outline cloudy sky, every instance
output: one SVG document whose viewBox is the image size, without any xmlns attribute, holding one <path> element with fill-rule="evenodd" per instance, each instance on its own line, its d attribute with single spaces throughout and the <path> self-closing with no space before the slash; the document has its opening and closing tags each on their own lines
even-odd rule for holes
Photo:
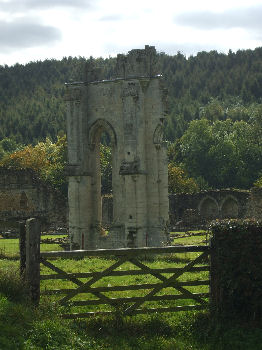
<svg viewBox="0 0 262 350">
<path fill-rule="evenodd" d="M 133 48 L 143 48 L 145 44 L 154 45 L 158 51 L 175 54 L 179 51 L 188 56 L 203 50 L 207 51 L 214 50 L 227 53 L 230 48 L 234 51 L 241 49 L 252 49 L 262 45 L 262 0 L 221 0 L 217 1 L 207 0 L 82 0 L 0 0 L 0 65 L 9 65 L 50 58 L 61 58 L 65 56 L 105 57 L 114 56 L 118 53 L 124 53 Z"/>
</svg>

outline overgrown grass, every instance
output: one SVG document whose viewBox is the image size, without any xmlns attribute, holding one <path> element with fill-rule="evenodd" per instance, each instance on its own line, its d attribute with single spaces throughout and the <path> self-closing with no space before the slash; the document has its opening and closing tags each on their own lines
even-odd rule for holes
<svg viewBox="0 0 262 350">
<path fill-rule="evenodd" d="M 143 350 L 241 350 L 261 350 L 262 334 L 260 327 L 249 327 L 224 320 L 215 319 L 206 312 L 191 312 L 171 313 L 163 315 L 155 315 L 149 316 L 145 315 L 130 317 L 126 317 L 121 320 L 110 317 L 102 317 L 85 320 L 71 321 L 62 320 L 60 316 L 61 310 L 46 299 L 42 299 L 40 306 L 37 310 L 24 301 L 16 302 L 10 300 L 4 295 L 0 293 L 0 350 L 7 350 L 48 350 L 72 350 L 92 350 L 132 350 L 136 349 Z"/>
</svg>

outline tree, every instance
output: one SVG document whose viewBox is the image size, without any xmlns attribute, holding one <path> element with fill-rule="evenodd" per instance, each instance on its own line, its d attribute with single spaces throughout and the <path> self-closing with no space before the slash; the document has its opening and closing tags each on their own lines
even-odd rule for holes
<svg viewBox="0 0 262 350">
<path fill-rule="evenodd" d="M 11 167 L 18 169 L 32 169 L 45 181 L 50 183 L 65 194 L 67 190 L 67 183 L 64 171 L 67 159 L 67 147 L 66 136 L 58 137 L 56 144 L 47 138 L 45 142 L 40 142 L 35 146 L 29 145 L 25 146 L 21 149 L 9 154 L 5 154 L 5 155 L 0 162 L 0 166 Z"/>
<path fill-rule="evenodd" d="M 101 193 L 104 194 L 108 194 L 112 193 L 112 160 L 111 147 L 107 146 L 103 144 L 100 144 L 100 157 L 101 177 Z"/>
<path fill-rule="evenodd" d="M 180 167 L 174 165 L 174 164 L 170 163 L 168 166 L 168 187 L 169 193 L 192 193 L 196 192 L 200 189 L 194 179 L 190 178 L 187 176 L 185 171 Z"/>
<path fill-rule="evenodd" d="M 192 177 L 197 178 L 201 177 L 205 179 L 209 185 L 215 188 L 235 187 L 240 188 L 249 188 L 258 177 L 261 169 L 262 157 L 262 151 L 261 142 L 257 126 L 251 124 L 243 121 L 238 121 L 234 122 L 229 119 L 222 121 L 216 121 L 212 123 L 206 119 L 196 120 L 191 122 L 188 129 L 178 142 L 176 148 L 177 152 L 174 157 L 174 161 L 180 162 Z"/>
<path fill-rule="evenodd" d="M 257 179 L 254 184 L 255 187 L 262 188 L 262 176 L 259 176 L 261 177 Z"/>
</svg>

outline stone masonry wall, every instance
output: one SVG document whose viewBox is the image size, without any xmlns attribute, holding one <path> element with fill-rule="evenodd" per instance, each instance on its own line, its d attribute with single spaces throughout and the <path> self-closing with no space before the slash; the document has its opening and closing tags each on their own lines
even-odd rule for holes
<svg viewBox="0 0 262 350">
<path fill-rule="evenodd" d="M 257 188 L 253 188 L 249 191 L 245 190 L 234 190 L 228 189 L 205 191 L 193 194 L 169 194 L 169 216 L 171 227 L 180 226 L 184 227 L 205 226 L 213 219 L 238 218 L 245 218 L 250 217 L 262 220 L 262 189 Z M 103 224 L 109 225 L 113 210 L 113 201 L 112 197 L 103 197 Z"/>
<path fill-rule="evenodd" d="M 249 200 L 249 208 L 248 215 L 257 219 L 262 220 L 262 188 L 255 188 L 255 187 L 251 189 Z"/>
<path fill-rule="evenodd" d="M 14 169 L 0 168 L 0 221 L 4 226 L 8 222 L 12 222 L 26 219 L 32 217 L 36 217 L 41 218 L 42 222 L 45 227 L 67 227 L 67 199 L 63 197 L 60 193 L 40 180 L 32 170 L 18 170 Z"/>
<path fill-rule="evenodd" d="M 205 191 L 193 194 L 175 194 L 169 195 L 170 207 L 170 220 L 171 226 L 175 226 L 178 223 L 183 226 L 205 225 L 212 220 L 216 219 L 237 218 L 244 218 L 254 216 L 250 206 L 251 200 L 250 191 L 242 190 L 223 189 L 221 190 L 215 190 Z"/>
</svg>

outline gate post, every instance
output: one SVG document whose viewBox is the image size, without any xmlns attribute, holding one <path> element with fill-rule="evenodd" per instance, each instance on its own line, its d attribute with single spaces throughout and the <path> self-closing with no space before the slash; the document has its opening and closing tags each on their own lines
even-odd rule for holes
<svg viewBox="0 0 262 350">
<path fill-rule="evenodd" d="M 25 275 L 27 282 L 29 286 L 31 301 L 36 305 L 38 305 L 40 297 L 40 233 L 41 233 L 39 220 L 35 219 L 36 218 L 31 218 L 26 221 L 26 266 Z"/>
<path fill-rule="evenodd" d="M 219 272 L 218 266 L 219 268 L 219 262 L 218 251 L 217 246 L 216 246 L 214 237 L 212 237 L 209 244 L 210 250 L 210 303 L 211 311 L 216 313 L 221 311 L 221 304 L 223 295 L 221 286 L 219 286 L 219 280 L 218 282 L 219 277 L 218 276 Z"/>
<path fill-rule="evenodd" d="M 26 228 L 24 220 L 23 222 L 19 222 L 19 241 L 20 259 L 20 275 L 23 279 L 26 267 Z"/>
</svg>

